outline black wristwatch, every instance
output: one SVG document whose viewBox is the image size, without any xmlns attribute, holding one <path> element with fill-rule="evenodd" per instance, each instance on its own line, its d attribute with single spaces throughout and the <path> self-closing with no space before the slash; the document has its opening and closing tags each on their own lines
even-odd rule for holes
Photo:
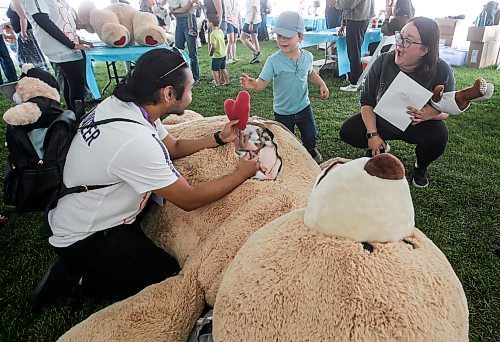
<svg viewBox="0 0 500 342">
<path fill-rule="evenodd" d="M 379 135 L 378 131 L 367 131 L 366 136 L 367 139 L 369 139 L 375 136 L 379 136 Z"/>
<path fill-rule="evenodd" d="M 220 135 L 221 131 L 219 130 L 214 133 L 214 138 L 216 142 L 219 146 L 225 145 L 226 144 L 220 137 Z"/>
</svg>

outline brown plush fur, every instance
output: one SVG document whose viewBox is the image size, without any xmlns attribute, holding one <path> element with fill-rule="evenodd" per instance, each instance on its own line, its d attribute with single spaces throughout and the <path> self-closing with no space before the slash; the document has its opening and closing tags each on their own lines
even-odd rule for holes
<svg viewBox="0 0 500 342">
<path fill-rule="evenodd" d="M 169 42 L 166 33 L 158 24 L 156 16 L 151 13 L 140 12 L 132 6 L 125 4 L 113 4 L 101 9 L 97 9 L 92 1 L 84 1 L 80 5 L 78 10 L 80 22 L 88 32 L 96 33 L 103 42 L 112 47 L 122 47 L 128 45 L 133 45 L 135 41 L 138 45 L 150 46 L 154 46 Z"/>
<path fill-rule="evenodd" d="M 367 173 L 371 175 L 384 179 L 388 179 L 393 180 L 403 179 L 405 175 L 404 167 L 401 161 L 392 155 L 387 153 L 382 153 L 370 159 L 366 164 L 364 168 Z"/>
<path fill-rule="evenodd" d="M 186 212 L 168 203 L 162 208 L 154 206 L 143 222 L 143 227 L 148 235 L 160 246 L 176 257 L 183 269 L 181 274 L 146 289 L 133 297 L 112 305 L 96 313 L 67 332 L 60 340 L 67 341 L 97 340 L 108 341 L 185 341 L 205 303 L 214 305 L 221 280 L 228 265 L 249 236 L 265 224 L 294 209 L 304 207 L 315 179 L 320 169 L 297 139 L 288 131 L 273 122 L 264 122 L 274 135 L 283 164 L 281 171 L 275 181 L 248 180 L 219 201 L 191 212 Z M 175 166 L 191 184 L 216 179 L 234 170 L 238 162 L 232 143 L 221 147 L 203 150 L 191 156 L 174 161 Z M 167 127 L 172 136 L 200 137 L 218 130 L 227 121 L 227 117 L 212 117 Z"/>
<path fill-rule="evenodd" d="M 468 341 L 468 316 L 467 303 L 461 284 L 442 252 L 416 228 L 405 240 L 392 243 L 373 243 L 373 252 L 364 249 L 362 243 L 357 243 L 349 239 L 329 236 L 310 230 L 304 224 L 304 209 L 297 209 L 270 223 L 252 235 L 238 253 L 226 272 L 218 293 L 214 311 L 213 333 L 215 341 L 441 341 Z"/>
<path fill-rule="evenodd" d="M 165 119 L 162 120 L 163 125 L 175 125 L 180 123 L 202 119 L 203 117 L 202 115 L 196 112 L 189 110 L 185 110 L 183 114 L 182 115 L 172 114 L 168 115 Z"/>
</svg>

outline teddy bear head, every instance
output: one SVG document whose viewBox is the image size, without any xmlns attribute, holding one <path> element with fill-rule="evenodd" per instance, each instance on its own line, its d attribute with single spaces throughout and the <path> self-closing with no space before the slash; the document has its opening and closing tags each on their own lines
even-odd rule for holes
<svg viewBox="0 0 500 342">
<path fill-rule="evenodd" d="M 323 170 L 319 176 L 313 189 L 304 216 L 304 222 L 307 227 L 327 235 L 349 238 L 356 241 L 379 242 L 397 241 L 410 234 L 414 224 L 414 211 L 408 183 L 405 178 L 404 168 L 401 162 L 391 154 L 385 153 L 371 158 L 361 158 L 345 163 L 336 163 Z"/>
<path fill-rule="evenodd" d="M 27 125 L 36 123 L 44 125 L 44 122 L 52 122 L 54 117 L 61 113 L 60 103 L 59 87 L 55 78 L 49 73 L 30 64 L 25 64 L 22 69 L 22 73 L 16 86 L 16 90 L 13 96 L 13 99 L 16 105 L 5 112 L 3 116 L 5 122 L 12 125 Z"/>
</svg>

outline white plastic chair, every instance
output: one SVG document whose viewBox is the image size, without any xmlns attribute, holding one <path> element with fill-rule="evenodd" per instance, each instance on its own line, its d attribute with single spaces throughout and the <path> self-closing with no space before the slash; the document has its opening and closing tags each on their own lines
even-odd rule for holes
<svg viewBox="0 0 500 342">
<path fill-rule="evenodd" d="M 357 89 L 361 86 L 365 79 L 371 67 L 376 59 L 381 53 L 382 48 L 385 46 L 391 45 L 391 51 L 394 47 L 396 42 L 395 39 L 395 36 L 383 36 L 372 56 L 363 56 L 360 61 L 367 64 L 365 68 L 359 78 L 356 85 Z"/>
</svg>

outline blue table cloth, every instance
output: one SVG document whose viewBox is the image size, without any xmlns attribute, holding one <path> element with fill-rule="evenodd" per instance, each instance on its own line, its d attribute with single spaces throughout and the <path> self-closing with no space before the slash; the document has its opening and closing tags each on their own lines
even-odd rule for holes
<svg viewBox="0 0 500 342">
<path fill-rule="evenodd" d="M 95 76 L 92 61 L 110 62 L 125 61 L 135 61 L 144 53 L 157 48 L 171 48 L 164 44 L 152 47 L 140 46 L 130 46 L 122 48 L 114 48 L 104 45 L 104 43 L 96 43 L 92 49 L 85 51 L 86 57 L 86 77 L 88 86 L 94 98 L 99 99 L 101 95 Z M 190 61 L 188 55 L 183 49 L 181 51 L 188 62 Z"/>
<path fill-rule="evenodd" d="M 337 27 L 332 29 L 306 32 L 300 46 L 303 47 L 314 46 L 323 43 L 331 43 L 336 42 L 338 63 L 339 75 L 347 74 L 350 70 L 349 60 L 347 54 L 346 36 L 337 36 Z M 373 42 L 380 42 L 383 36 L 379 29 L 368 28 L 366 32 L 361 49 L 361 55 L 368 53 L 368 45 Z"/>
<path fill-rule="evenodd" d="M 304 24 L 306 28 L 306 30 L 311 30 L 315 31 L 328 29 L 327 28 L 326 23 L 326 19 L 323 17 L 304 17 Z M 268 15 L 267 18 L 266 22 L 268 26 L 274 27 L 276 23 L 277 17 Z"/>
</svg>

